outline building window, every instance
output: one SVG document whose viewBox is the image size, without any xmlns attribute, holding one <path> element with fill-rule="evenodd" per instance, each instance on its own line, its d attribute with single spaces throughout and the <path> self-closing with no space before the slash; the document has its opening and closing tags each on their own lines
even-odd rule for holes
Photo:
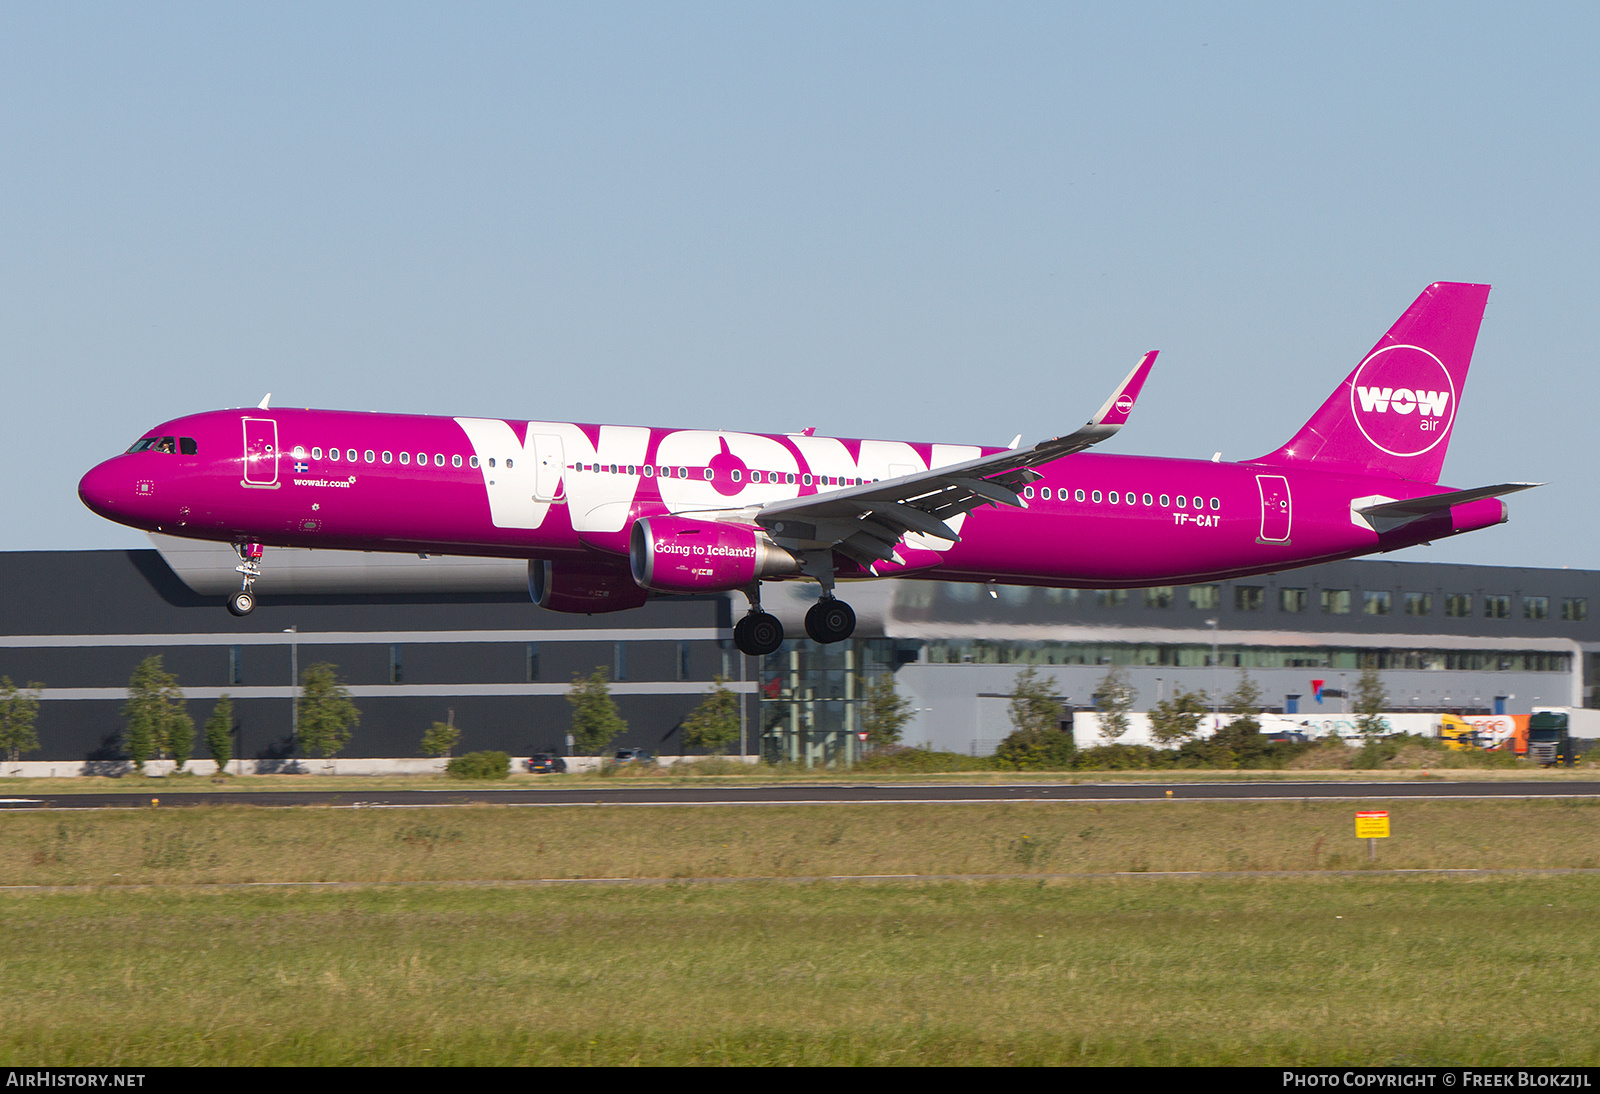
<svg viewBox="0 0 1600 1094">
<path fill-rule="evenodd" d="M 1586 621 L 1586 598 L 1564 598 L 1562 602 L 1561 619 L 1569 621 Z"/>
<path fill-rule="evenodd" d="M 389 661 L 389 683 L 394 684 L 403 683 L 403 670 L 402 647 L 398 645 L 391 645 Z"/>
<path fill-rule="evenodd" d="M 615 642 L 614 647 L 613 680 L 622 681 L 627 679 L 627 650 L 625 642 Z"/>
<path fill-rule="evenodd" d="M 540 652 L 538 643 L 534 642 L 526 644 L 526 682 L 537 682 L 540 677 Z"/>
<path fill-rule="evenodd" d="M 1220 587 L 1214 584 L 1190 586 L 1188 591 L 1189 605 L 1192 609 L 1203 610 L 1216 610 L 1220 605 Z"/>
<path fill-rule="evenodd" d="M 688 642 L 680 641 L 677 645 L 677 678 L 681 681 L 690 679 L 690 653 L 691 647 Z"/>
<path fill-rule="evenodd" d="M 1333 589 L 1322 589 L 1320 593 L 1320 600 L 1323 613 L 1328 614 L 1349 614 L 1351 606 L 1351 594 L 1349 590 Z"/>
<path fill-rule="evenodd" d="M 228 681 L 230 685 L 243 685 L 242 652 L 242 646 L 230 646 L 228 660 Z"/>
<path fill-rule="evenodd" d="M 1485 595 L 1484 600 L 1484 617 L 1489 618 L 1504 619 L 1510 617 L 1510 597 L 1506 595 Z"/>
<path fill-rule="evenodd" d="M 1253 586 L 1235 585 L 1235 611 L 1261 611 L 1264 604 L 1264 591 L 1262 587 Z"/>
<path fill-rule="evenodd" d="M 1305 588 L 1282 588 L 1280 592 L 1280 609 L 1285 612 L 1301 613 L 1305 611 L 1308 603 L 1308 594 Z"/>
<path fill-rule="evenodd" d="M 1391 604 L 1391 593 L 1387 591 L 1364 591 L 1363 612 L 1368 615 L 1383 616 L 1390 614 Z"/>
<path fill-rule="evenodd" d="M 1097 591 L 1097 604 L 1101 607 L 1119 608 L 1125 606 L 1127 602 L 1127 591 L 1119 589 Z"/>
<path fill-rule="evenodd" d="M 1168 609 L 1172 607 L 1174 599 L 1172 587 L 1152 587 L 1144 590 L 1144 603 L 1146 608 Z"/>
<path fill-rule="evenodd" d="M 1540 596 L 1528 597 L 1526 596 L 1522 598 L 1525 619 L 1534 620 L 1543 620 L 1549 617 L 1548 597 Z"/>
<path fill-rule="evenodd" d="M 1472 610 L 1472 598 L 1470 594 L 1450 594 L 1445 599 L 1445 613 L 1447 617 L 1458 618 L 1465 618 L 1470 617 Z"/>
<path fill-rule="evenodd" d="M 1410 592 L 1405 595 L 1405 614 L 1409 616 L 1429 616 L 1432 612 L 1431 593 L 1424 593 Z"/>
</svg>

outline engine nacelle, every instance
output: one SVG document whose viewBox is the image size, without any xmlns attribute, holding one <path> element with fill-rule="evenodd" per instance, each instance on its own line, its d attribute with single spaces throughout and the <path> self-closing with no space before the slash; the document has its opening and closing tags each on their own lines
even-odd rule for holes
<svg viewBox="0 0 1600 1094">
<path fill-rule="evenodd" d="M 761 530 L 748 526 L 667 516 L 642 518 L 634 523 L 630 539 L 629 559 L 632 576 L 639 586 L 666 593 L 690 593 L 723 591 L 744 588 L 758 578 L 797 572 L 801 564 L 796 557 L 773 543 Z"/>
<path fill-rule="evenodd" d="M 636 584 L 628 571 L 620 566 L 586 561 L 567 561 L 529 560 L 528 577 L 530 597 L 541 607 L 560 612 L 594 614 L 625 610 L 641 606 L 648 600 L 649 592 Z"/>
</svg>

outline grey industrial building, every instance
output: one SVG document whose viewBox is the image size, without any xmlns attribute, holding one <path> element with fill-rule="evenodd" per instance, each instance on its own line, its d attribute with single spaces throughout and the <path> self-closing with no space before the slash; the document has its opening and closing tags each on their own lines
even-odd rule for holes
<svg viewBox="0 0 1600 1094">
<path fill-rule="evenodd" d="M 114 770 L 121 761 L 122 705 L 133 668 L 155 653 L 178 678 L 198 723 L 223 692 L 235 699 L 238 755 L 274 766 L 295 757 L 291 711 L 296 671 L 316 662 L 334 663 L 362 713 L 346 757 L 413 757 L 426 727 L 451 715 L 462 731 L 461 749 L 497 748 L 516 754 L 565 746 L 570 679 L 605 666 L 629 731 L 617 744 L 679 754 L 681 721 L 721 675 L 743 697 L 749 752 L 812 763 L 846 760 L 855 753 L 862 682 L 891 671 L 916 711 L 906 741 L 967 752 L 990 752 L 1007 731 L 1005 696 L 1021 667 L 1034 666 L 1071 705 L 1083 708 L 1109 665 L 1124 665 L 1145 707 L 1174 688 L 1220 690 L 1246 669 L 1279 711 L 1315 713 L 1312 680 L 1340 692 L 1367 666 L 1381 670 L 1395 709 L 1520 713 L 1537 706 L 1595 707 L 1600 625 L 1587 614 L 1600 586 L 1596 572 L 1353 560 L 1234 582 L 1110 592 L 900 581 L 853 586 L 848 594 L 860 617 L 856 638 L 824 648 L 796 639 L 766 658 L 744 658 L 731 647 L 731 625 L 743 597 L 661 598 L 633 611 L 591 617 L 547 612 L 528 602 L 523 565 L 508 561 L 271 551 L 256 614 L 238 620 L 222 610 L 221 597 L 236 580 L 227 547 L 162 539 L 150 550 L 0 553 L 0 676 L 43 684 L 39 751 L 25 758 L 70 770 Z M 781 584 L 768 586 L 767 604 L 797 636 L 813 587 Z"/>
</svg>

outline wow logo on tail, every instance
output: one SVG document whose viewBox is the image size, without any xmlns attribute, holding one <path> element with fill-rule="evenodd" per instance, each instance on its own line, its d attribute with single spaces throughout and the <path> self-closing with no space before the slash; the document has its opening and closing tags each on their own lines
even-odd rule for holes
<svg viewBox="0 0 1600 1094">
<path fill-rule="evenodd" d="M 1454 419 L 1456 400 L 1454 382 L 1440 359 L 1418 346 L 1398 345 L 1381 348 L 1363 361 L 1352 377 L 1350 410 L 1359 429 L 1371 444 L 1393 457 L 1413 457 L 1427 452 L 1447 436 Z"/>
</svg>

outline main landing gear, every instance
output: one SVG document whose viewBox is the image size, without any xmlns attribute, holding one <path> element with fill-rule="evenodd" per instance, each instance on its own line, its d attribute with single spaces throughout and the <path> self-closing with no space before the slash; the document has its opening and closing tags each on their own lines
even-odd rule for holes
<svg viewBox="0 0 1600 1094">
<path fill-rule="evenodd" d="M 760 581 L 755 581 L 745 593 L 750 606 L 750 611 L 736 623 L 734 629 L 734 643 L 739 652 L 752 656 L 763 656 L 775 652 L 783 643 L 784 633 L 782 623 L 774 616 L 763 611 L 760 604 Z"/>
<path fill-rule="evenodd" d="M 761 609 L 758 583 L 745 593 L 750 603 L 750 611 L 735 624 L 734 631 L 734 645 L 745 655 L 763 656 L 777 651 L 785 638 L 782 623 L 774 616 Z M 852 635 L 856 625 L 855 613 L 848 604 L 834 597 L 830 590 L 806 613 L 805 624 L 807 635 L 818 644 L 828 644 L 845 640 Z"/>
<path fill-rule="evenodd" d="M 254 581 L 261 576 L 261 562 L 264 552 L 263 544 L 253 542 L 244 544 L 236 544 L 235 549 L 241 560 L 241 564 L 234 569 L 243 575 L 241 591 L 231 595 L 227 603 L 227 611 L 236 617 L 244 617 L 254 611 L 256 605 L 253 589 Z"/>
<path fill-rule="evenodd" d="M 850 637 L 855 629 L 856 619 L 853 609 L 846 603 L 829 594 L 824 596 L 806 613 L 805 626 L 808 636 L 821 645 L 845 640 Z"/>
</svg>

